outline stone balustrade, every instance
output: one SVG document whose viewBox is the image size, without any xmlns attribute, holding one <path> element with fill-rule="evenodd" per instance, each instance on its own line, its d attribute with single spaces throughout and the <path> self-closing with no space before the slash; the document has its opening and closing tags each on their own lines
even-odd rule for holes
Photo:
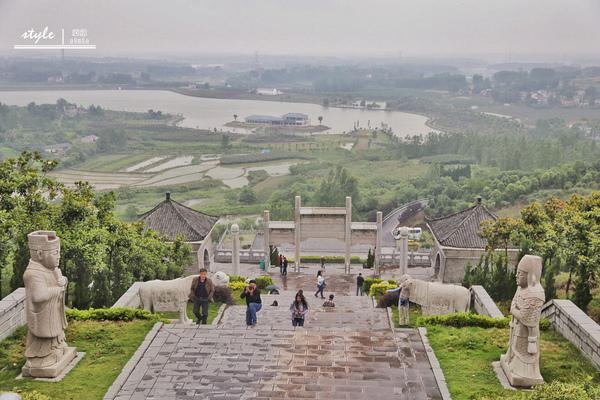
<svg viewBox="0 0 600 400">
<path fill-rule="evenodd" d="M 583 355 L 590 359 L 595 366 L 600 369 L 600 325 L 595 322 L 571 301 L 554 299 L 546 303 L 542 310 L 541 316 L 551 322 L 553 328 L 578 348 Z"/>
<path fill-rule="evenodd" d="M 139 296 L 139 289 L 142 282 L 135 282 L 114 304 L 111 308 L 120 307 L 127 307 L 140 308 L 141 302 Z"/>
<path fill-rule="evenodd" d="M 0 340 L 2 340 L 10 335 L 19 327 L 26 324 L 25 303 L 25 288 L 18 288 L 10 294 L 3 298 L 0 302 Z"/>
<path fill-rule="evenodd" d="M 471 300 L 472 308 L 476 313 L 494 318 L 504 318 L 503 314 L 489 295 L 483 286 L 479 285 L 474 285 L 470 288 L 471 294 Z"/>
</svg>

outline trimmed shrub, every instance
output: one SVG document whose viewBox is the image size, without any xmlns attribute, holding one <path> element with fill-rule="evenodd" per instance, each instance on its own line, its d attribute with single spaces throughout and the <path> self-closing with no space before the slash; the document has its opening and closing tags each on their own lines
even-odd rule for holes
<svg viewBox="0 0 600 400">
<path fill-rule="evenodd" d="M 268 286 L 273 285 L 273 281 L 271 277 L 269 276 L 260 276 L 255 278 L 257 285 L 260 289 L 264 289 Z"/>
<path fill-rule="evenodd" d="M 595 400 L 600 399 L 600 385 L 594 384 L 589 381 L 573 383 L 569 383 L 554 381 L 536 387 L 531 391 L 526 392 L 518 391 L 511 394 L 494 397 L 484 397 L 483 400 L 518 400 L 567 400 Z"/>
<path fill-rule="evenodd" d="M 385 281 L 383 280 L 379 278 L 365 278 L 363 285 L 363 291 L 364 293 L 368 293 L 370 296 L 370 289 L 373 284 L 377 284 Z M 386 281 L 387 282 L 392 285 L 397 286 L 397 282 L 393 279 L 391 279 Z"/>
<path fill-rule="evenodd" d="M 243 276 L 239 275 L 231 274 L 233 275 L 229 275 L 229 281 L 230 283 L 235 282 L 245 282 L 245 281 L 247 278 Z"/>
<path fill-rule="evenodd" d="M 232 290 L 242 290 L 246 287 L 247 283 L 246 285 L 245 281 L 237 281 L 231 282 L 230 280 L 230 283 L 226 286 Z"/>
<path fill-rule="evenodd" d="M 87 310 L 69 309 L 66 310 L 66 315 L 68 319 L 78 321 L 130 321 L 138 319 L 139 320 L 158 320 L 157 315 L 142 309 L 126 307 L 119 307 L 117 308 L 109 308 L 97 309 L 91 308 Z"/>
<path fill-rule="evenodd" d="M 419 317 L 416 322 L 417 326 L 436 325 L 455 327 L 459 328 L 464 327 L 499 328 L 509 328 L 510 317 L 500 318 L 494 318 L 478 314 L 458 312 L 444 315 L 435 315 Z M 542 319 L 540 322 L 540 330 L 549 330 L 551 325 L 548 320 Z"/>
<path fill-rule="evenodd" d="M 384 295 L 388 291 L 386 290 L 394 289 L 397 287 L 396 283 L 392 284 L 388 282 L 382 282 L 380 283 L 375 283 L 370 286 L 369 296 L 379 297 Z"/>
<path fill-rule="evenodd" d="M 19 395 L 20 395 L 22 400 L 50 400 L 52 399 L 48 396 L 44 394 L 38 392 L 34 390 L 35 391 L 27 392 L 20 392 Z"/>
</svg>

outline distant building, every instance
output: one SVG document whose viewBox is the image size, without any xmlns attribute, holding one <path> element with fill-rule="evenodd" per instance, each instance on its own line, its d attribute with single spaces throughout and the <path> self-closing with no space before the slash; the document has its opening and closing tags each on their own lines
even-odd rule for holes
<svg viewBox="0 0 600 400">
<path fill-rule="evenodd" d="M 80 142 L 85 143 L 95 143 L 99 138 L 95 135 L 91 134 L 93 135 L 88 135 L 81 138 L 80 141 Z"/>
<path fill-rule="evenodd" d="M 257 94 L 260 95 L 275 96 L 284 93 L 275 88 L 259 88 L 255 90 Z"/>
<path fill-rule="evenodd" d="M 67 143 L 58 143 L 60 144 L 49 145 L 44 147 L 44 151 L 47 153 L 58 155 L 63 155 L 71 148 L 71 144 Z"/>
<path fill-rule="evenodd" d="M 219 219 L 219 217 L 206 214 L 187 207 L 171 199 L 170 193 L 167 191 L 165 200 L 152 209 L 141 216 L 143 222 L 146 229 L 153 229 L 159 232 L 169 240 L 174 241 L 178 235 L 182 235 L 185 241 L 192 246 L 192 251 L 194 258 L 193 266 L 185 271 L 186 275 L 197 274 L 200 268 L 205 268 L 210 270 L 210 260 L 214 258 L 214 251 L 211 238 L 211 233 L 213 228 Z"/>
<path fill-rule="evenodd" d="M 284 120 L 286 125 L 308 125 L 310 122 L 309 118 L 307 114 L 299 113 L 288 113 L 281 116 Z"/>
<path fill-rule="evenodd" d="M 308 115 L 301 113 L 288 113 L 280 117 L 265 115 L 252 115 L 245 118 L 245 122 L 253 124 L 283 125 L 284 126 L 304 126 L 309 125 L 310 121 Z"/>
<path fill-rule="evenodd" d="M 481 234 L 481 222 L 488 220 L 495 221 L 498 217 L 481 204 L 481 198 L 478 198 L 475 206 L 448 216 L 432 219 L 427 219 L 427 225 L 434 238 L 434 248 L 431 254 L 431 264 L 439 281 L 450 283 L 461 283 L 464 277 L 465 267 L 469 264 L 473 266 L 477 265 L 481 256 L 486 252 L 487 241 Z M 519 249 L 509 248 L 509 265 L 514 266 Z"/>
</svg>

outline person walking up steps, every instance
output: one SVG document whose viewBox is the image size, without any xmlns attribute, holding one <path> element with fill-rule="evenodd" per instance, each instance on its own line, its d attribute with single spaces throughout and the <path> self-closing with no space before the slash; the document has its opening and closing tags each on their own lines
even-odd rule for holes
<svg viewBox="0 0 600 400">
<path fill-rule="evenodd" d="M 294 327 L 298 326 L 303 327 L 304 323 L 305 317 L 308 311 L 308 305 L 302 290 L 301 290 L 296 293 L 295 298 L 290 307 L 291 315 L 292 319 L 292 323 Z"/>
<path fill-rule="evenodd" d="M 288 261 L 287 257 L 283 256 L 283 275 L 286 276 L 287 276 Z"/>
<path fill-rule="evenodd" d="M 241 298 L 245 298 L 247 306 L 246 315 L 246 322 L 247 326 L 256 326 L 257 322 L 257 318 L 256 314 L 262 307 L 262 301 L 260 295 L 260 290 L 256 284 L 256 280 L 250 280 L 248 285 L 241 294 Z"/>
<path fill-rule="evenodd" d="M 357 284 L 356 294 L 358 297 L 360 292 L 360 296 L 363 296 L 363 290 L 364 278 L 362 277 L 362 273 L 359 273 L 356 280 Z"/>
<path fill-rule="evenodd" d="M 196 318 L 196 324 L 207 324 L 209 302 L 212 302 L 215 289 L 215 287 L 210 278 L 207 277 L 207 270 L 203 268 L 199 270 L 199 276 L 193 278 L 189 297 L 193 304 L 193 312 Z M 201 307 L 202 313 L 199 312 Z"/>
<path fill-rule="evenodd" d="M 323 292 L 326 286 L 325 280 L 323 276 L 323 272 L 324 271 L 320 270 L 317 273 L 317 290 L 315 293 L 315 297 L 318 297 L 318 293 L 320 296 L 323 300 L 325 298 Z"/>
</svg>

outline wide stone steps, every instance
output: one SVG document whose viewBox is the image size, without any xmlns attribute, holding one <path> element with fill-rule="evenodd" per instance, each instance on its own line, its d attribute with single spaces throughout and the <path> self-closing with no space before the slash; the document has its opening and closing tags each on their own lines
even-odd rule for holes
<svg viewBox="0 0 600 400">
<path fill-rule="evenodd" d="M 292 328 L 289 306 L 293 298 L 294 292 L 285 291 L 279 296 L 262 295 L 264 305 L 258 316 L 258 324 L 255 328 L 245 326 L 245 306 L 228 307 L 219 324 L 204 326 L 177 324 L 164 325 L 158 332 L 140 361 L 119 392 L 118 400 L 145 399 L 364 399 L 439 399 L 439 394 L 416 330 L 394 331 L 389 326 L 386 310 L 375 309 L 367 297 L 343 296 L 336 297 L 336 307 L 332 309 L 321 309 L 322 300 L 308 297 L 310 311 L 304 328 Z M 281 304 L 277 307 L 269 306 L 275 298 Z"/>
<path fill-rule="evenodd" d="M 379 329 L 390 329 L 386 310 L 373 308 L 371 299 L 366 296 L 339 296 L 334 299 L 336 306 L 332 308 L 322 307 L 324 300 L 313 296 L 307 296 L 309 311 L 305 321 L 305 329 L 347 329 L 357 331 Z M 284 329 L 291 326 L 291 313 L 289 309 L 295 294 L 291 292 L 283 292 L 279 295 L 262 295 L 263 306 L 257 315 L 258 323 L 255 329 Z M 246 306 L 233 306 L 226 310 L 220 323 L 226 327 L 232 328 L 245 326 L 245 320 Z M 271 306 L 276 300 L 279 306 Z"/>
</svg>

